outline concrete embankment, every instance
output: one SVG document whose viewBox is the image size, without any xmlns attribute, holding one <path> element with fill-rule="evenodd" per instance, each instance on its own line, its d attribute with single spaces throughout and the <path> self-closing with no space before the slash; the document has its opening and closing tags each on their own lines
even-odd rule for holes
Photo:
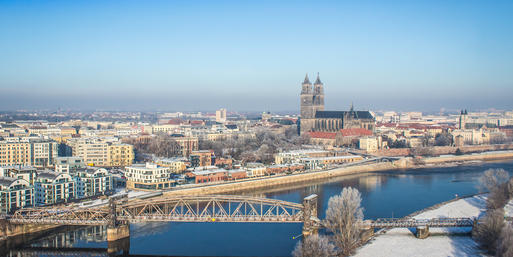
<svg viewBox="0 0 513 257">
<path fill-rule="evenodd" d="M 235 182 L 222 184 L 191 188 L 168 191 L 164 192 L 164 196 L 193 195 L 222 194 L 260 188 L 270 187 L 274 187 L 282 185 L 298 183 L 315 180 L 319 180 L 346 175 L 388 170 L 391 170 L 401 168 L 401 166 L 393 163 L 386 162 L 384 163 L 365 164 L 356 166 L 345 167 L 324 171 L 312 172 L 285 176 L 262 178 L 262 179 L 239 182 Z"/>
<path fill-rule="evenodd" d="M 421 158 L 417 160 L 409 157 L 401 158 L 399 161 L 356 165 L 347 167 L 343 167 L 330 170 L 304 173 L 285 176 L 270 177 L 266 177 L 259 179 L 237 182 L 233 182 L 213 185 L 207 185 L 189 188 L 176 189 L 163 192 L 163 196 L 193 195 L 224 194 L 270 187 L 277 187 L 289 184 L 298 184 L 303 182 L 327 179 L 341 176 L 399 169 L 412 169 L 425 167 L 425 165 L 444 164 L 455 162 L 478 161 L 513 160 L 513 151 L 502 151 L 500 152 L 489 152 L 477 154 Z"/>
<path fill-rule="evenodd" d="M 29 234 L 36 232 L 38 232 L 50 230 L 60 226 L 61 225 L 49 225 L 31 224 L 27 224 L 23 225 L 19 224 L 12 224 L 5 220 L 0 220 L 0 240 L 6 239 L 6 238 Z"/>
<path fill-rule="evenodd" d="M 433 157 L 425 158 L 421 159 L 423 163 L 428 164 L 438 164 L 454 162 L 475 161 L 486 161 L 505 160 L 509 160 L 513 159 L 513 151 L 501 151 L 499 152 L 488 152 L 476 154 L 472 154 L 455 156 L 449 156 Z"/>
</svg>

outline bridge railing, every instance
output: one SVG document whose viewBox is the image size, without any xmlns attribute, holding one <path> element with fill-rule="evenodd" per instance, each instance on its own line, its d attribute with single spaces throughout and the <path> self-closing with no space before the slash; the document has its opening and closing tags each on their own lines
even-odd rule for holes
<svg viewBox="0 0 513 257">
<path fill-rule="evenodd" d="M 389 218 L 385 218 L 372 221 L 368 225 L 375 228 L 400 228 L 398 227 L 408 228 L 420 226 L 439 227 L 472 227 L 474 224 L 474 219 L 470 218 L 443 218 L 421 219 L 405 219 L 397 218 L 399 219 Z"/>
<path fill-rule="evenodd" d="M 303 205 L 274 199 L 260 198 L 248 196 L 234 196 L 222 195 L 220 196 L 191 196 L 150 199 L 130 202 L 118 205 L 114 203 L 108 207 L 88 208 L 32 208 L 20 209 L 7 218 L 13 223 L 24 224 L 52 224 L 75 225 L 98 225 L 113 224 L 113 221 L 141 222 L 150 221 L 197 222 L 215 221 L 220 222 L 304 222 Z"/>
</svg>

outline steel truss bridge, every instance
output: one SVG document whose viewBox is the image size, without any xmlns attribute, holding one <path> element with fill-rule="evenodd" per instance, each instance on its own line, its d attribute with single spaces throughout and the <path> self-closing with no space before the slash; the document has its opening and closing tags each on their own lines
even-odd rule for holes
<svg viewBox="0 0 513 257">
<path fill-rule="evenodd" d="M 384 218 L 371 221 L 364 221 L 362 226 L 366 227 L 375 228 L 402 228 L 425 227 L 473 227 L 475 220 L 471 218 L 443 218 L 421 219 L 413 219 L 391 218 Z"/>
<path fill-rule="evenodd" d="M 288 223 L 303 223 L 310 220 L 311 215 L 316 213 L 316 195 L 310 196 L 315 204 L 311 205 L 306 199 L 303 204 L 288 202 L 279 200 L 244 196 L 219 195 L 217 196 L 185 196 L 140 200 L 117 204 L 113 200 L 109 206 L 94 208 L 68 208 L 64 207 L 30 208 L 21 209 L 6 218 L 13 224 L 51 224 L 74 225 L 112 225 L 120 222 L 131 223 L 155 221 L 188 222 L 255 222 Z"/>
<path fill-rule="evenodd" d="M 15 224 L 46 224 L 69 225 L 108 225 L 112 227 L 122 224 L 144 222 L 248 222 L 271 223 L 303 223 L 303 231 L 312 231 L 323 226 L 317 216 L 317 194 L 305 197 L 302 204 L 273 199 L 262 198 L 249 196 L 214 195 L 212 196 L 188 196 L 166 197 L 132 201 L 118 202 L 112 198 L 108 206 L 92 208 L 64 207 L 29 208 L 20 209 L 12 215 L 6 217 L 9 222 Z M 402 218 L 392 219 L 385 219 L 367 220 L 360 223 L 361 229 L 390 228 L 437 227 L 471 227 L 475 225 L 475 220 L 467 218 L 406 219 Z"/>
</svg>

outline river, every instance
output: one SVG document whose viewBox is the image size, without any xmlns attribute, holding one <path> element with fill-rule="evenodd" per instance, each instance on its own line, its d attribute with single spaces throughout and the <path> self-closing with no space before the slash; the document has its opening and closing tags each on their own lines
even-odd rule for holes
<svg viewBox="0 0 513 257">
<path fill-rule="evenodd" d="M 488 168 L 503 168 L 511 173 L 513 169 L 513 161 L 467 164 L 463 166 L 443 167 L 434 167 L 410 170 L 399 170 L 342 177 L 313 183 L 290 186 L 286 188 L 260 190 L 256 192 L 242 193 L 300 203 L 304 197 L 316 193 L 319 197 L 319 215 L 322 219 L 330 197 L 341 192 L 342 188 L 350 186 L 358 189 L 362 194 L 365 219 L 393 217 L 401 217 L 438 203 L 452 199 L 457 195 L 461 196 L 478 193 L 477 179 Z M 301 233 L 302 224 L 217 223 L 147 223 L 143 224 L 131 224 L 130 230 L 129 253 L 135 255 L 201 256 L 289 256 L 298 240 L 293 238 Z M 59 253 L 65 256 L 74 254 L 96 256 L 107 248 L 104 229 L 97 227 L 50 234 L 11 250 L 11 256 L 21 252 L 33 256 L 45 256 Z M 45 253 L 46 247 L 52 248 Z"/>
</svg>

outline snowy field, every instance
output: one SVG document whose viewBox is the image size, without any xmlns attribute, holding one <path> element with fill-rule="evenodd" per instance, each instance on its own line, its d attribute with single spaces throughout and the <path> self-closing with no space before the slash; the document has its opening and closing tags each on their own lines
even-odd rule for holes
<svg viewBox="0 0 513 257">
<path fill-rule="evenodd" d="M 469 228 L 429 228 L 431 235 L 425 239 L 417 239 L 414 234 L 414 230 L 401 228 L 397 229 L 391 229 L 382 234 L 378 235 L 367 244 L 358 250 L 355 256 L 459 256 L 486 256 L 478 249 L 477 245 L 468 233 L 472 230 Z M 430 210 L 413 217 L 417 219 L 444 217 L 452 218 L 463 217 L 475 218 L 483 215 L 486 210 L 486 195 L 479 195 L 469 198 L 461 199 L 444 205 L 436 209 Z M 510 201 L 505 208 L 506 214 L 510 216 L 513 214 L 513 201 Z"/>
</svg>

